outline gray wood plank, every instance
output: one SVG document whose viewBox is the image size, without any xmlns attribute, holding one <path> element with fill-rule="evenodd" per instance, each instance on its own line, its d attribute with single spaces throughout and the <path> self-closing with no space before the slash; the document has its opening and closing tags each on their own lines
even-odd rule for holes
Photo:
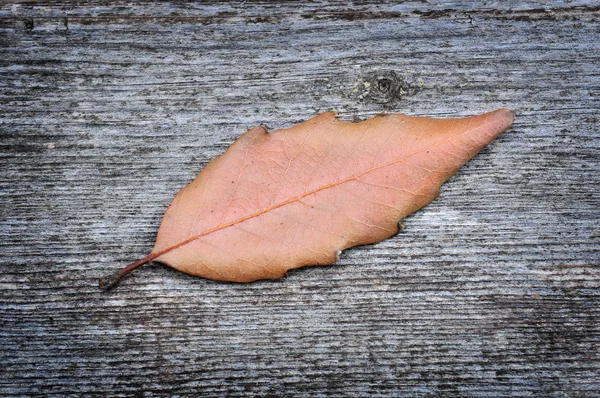
<svg viewBox="0 0 600 398">
<path fill-rule="evenodd" d="M 61 1 L 2 3 L 0 11 L 0 396 L 178 396 L 182 395 L 237 396 L 600 396 L 600 341 L 599 168 L 600 7 L 585 1 L 497 2 L 479 5 L 447 0 L 435 2 L 212 2 L 208 3 L 103 1 L 93 5 Z M 326 110 L 335 110 L 346 120 L 366 118 L 383 111 L 432 116 L 472 115 L 505 106 L 518 112 L 514 127 L 486 148 L 443 187 L 439 199 L 404 221 L 407 230 L 383 243 L 347 250 L 337 265 L 295 270 L 285 280 L 238 284 L 217 283 L 188 276 L 154 263 L 140 270 L 108 294 L 97 289 L 97 278 L 149 252 L 163 212 L 175 193 L 248 127 L 264 123 L 273 128 L 284 128 Z"/>
</svg>

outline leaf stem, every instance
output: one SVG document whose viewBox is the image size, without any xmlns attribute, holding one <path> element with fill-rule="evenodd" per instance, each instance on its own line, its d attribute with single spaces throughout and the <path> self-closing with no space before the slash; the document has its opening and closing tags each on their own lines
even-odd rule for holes
<svg viewBox="0 0 600 398">
<path fill-rule="evenodd" d="M 146 264 L 159 256 L 162 253 L 150 253 L 149 255 L 135 262 L 134 262 L 110 275 L 100 279 L 99 284 L 100 289 L 105 290 L 109 290 L 116 286 L 121 279 L 136 269 Z"/>
</svg>

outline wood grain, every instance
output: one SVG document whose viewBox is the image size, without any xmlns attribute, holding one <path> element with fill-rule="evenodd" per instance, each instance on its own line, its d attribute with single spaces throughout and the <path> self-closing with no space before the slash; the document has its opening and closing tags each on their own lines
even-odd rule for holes
<svg viewBox="0 0 600 398">
<path fill-rule="evenodd" d="M 434 2 L 249 2 L 166 3 L 102 1 L 92 5 L 62 1 L 2 3 L 0 13 L 0 396 L 465 396 L 600 396 L 600 303 L 599 162 L 600 8 L 585 1 L 496 2 L 479 6 L 449 0 Z M 328 110 L 337 110 L 345 120 L 362 119 L 383 111 L 439 117 L 477 114 L 504 106 L 517 111 L 516 124 L 452 178 L 432 204 L 404 221 L 407 230 L 387 241 L 346 251 L 338 265 L 294 270 L 285 280 L 240 284 L 217 283 L 187 276 L 157 264 L 138 271 L 108 295 L 97 288 L 97 278 L 149 252 L 163 212 L 175 193 L 247 128 L 263 123 L 281 129 Z"/>
</svg>

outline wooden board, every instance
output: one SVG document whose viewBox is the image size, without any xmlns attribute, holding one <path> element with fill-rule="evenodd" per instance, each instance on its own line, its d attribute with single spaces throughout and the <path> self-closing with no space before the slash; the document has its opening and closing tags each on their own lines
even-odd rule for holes
<svg viewBox="0 0 600 398">
<path fill-rule="evenodd" d="M 587 1 L 494 2 L 477 5 L 445 0 L 434 2 L 212 2 L 208 3 L 100 1 L 93 5 L 63 1 L 2 3 L 0 14 L 0 396 L 479 396 L 600 396 L 600 255 L 599 210 L 600 8 Z M 97 278 L 150 251 L 163 212 L 175 193 L 247 128 L 263 123 L 281 129 L 327 110 L 336 110 L 344 120 L 362 119 L 384 111 L 439 117 L 476 114 L 504 106 L 517 111 L 516 124 L 449 180 L 436 201 L 404 221 L 407 230 L 387 241 L 346 251 L 337 265 L 296 270 L 284 280 L 241 284 L 218 283 L 187 276 L 155 263 L 138 271 L 109 293 L 98 290 Z"/>
</svg>

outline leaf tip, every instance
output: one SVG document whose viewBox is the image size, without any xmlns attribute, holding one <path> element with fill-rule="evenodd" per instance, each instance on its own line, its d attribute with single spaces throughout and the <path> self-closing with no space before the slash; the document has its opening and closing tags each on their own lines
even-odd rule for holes
<svg viewBox="0 0 600 398">
<path fill-rule="evenodd" d="M 509 127 L 513 124 L 515 117 L 515 112 L 512 110 L 508 108 L 500 108 L 494 112 L 494 115 L 501 119 L 502 121 L 502 125 L 505 126 L 503 130 L 507 129 Z"/>
</svg>

